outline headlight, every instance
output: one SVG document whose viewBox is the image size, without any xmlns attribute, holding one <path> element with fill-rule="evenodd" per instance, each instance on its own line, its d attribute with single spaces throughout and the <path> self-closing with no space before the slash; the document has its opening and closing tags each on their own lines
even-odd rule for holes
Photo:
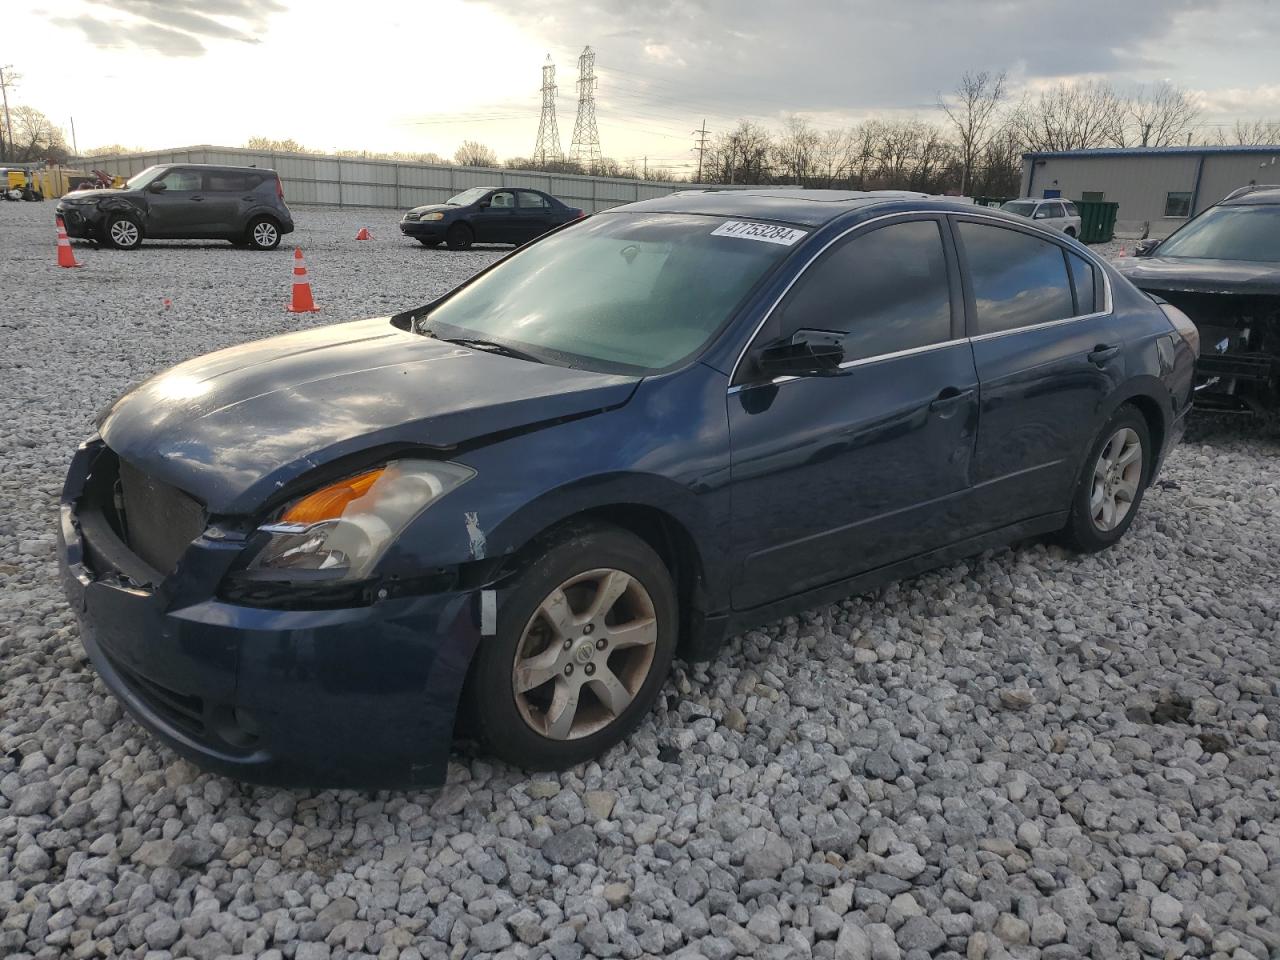
<svg viewBox="0 0 1280 960">
<path fill-rule="evenodd" d="M 253 579 L 357 580 L 367 577 L 395 538 L 422 510 L 475 475 L 473 470 L 457 463 L 402 459 L 331 484 L 289 504 L 275 520 L 258 528 L 270 538 L 245 568 Z"/>
<path fill-rule="evenodd" d="M 424 213 L 420 216 L 420 220 L 425 221 L 439 221 L 444 219 L 444 213 L 437 211 L 431 212 Z"/>
</svg>

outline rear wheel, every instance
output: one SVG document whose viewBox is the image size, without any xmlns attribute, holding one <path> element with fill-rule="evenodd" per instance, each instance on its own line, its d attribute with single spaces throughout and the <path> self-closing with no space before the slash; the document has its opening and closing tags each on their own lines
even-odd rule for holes
<svg viewBox="0 0 1280 960">
<path fill-rule="evenodd" d="M 455 250 L 465 250 L 471 247 L 474 240 L 474 233 L 466 223 L 455 223 L 449 229 L 446 236 L 446 243 L 449 248 Z"/>
<path fill-rule="evenodd" d="M 677 606 L 672 580 L 660 558 L 638 537 L 614 527 L 591 526 L 571 529 L 548 543 L 507 593 L 498 612 L 496 635 L 482 640 L 468 687 L 469 708 L 479 735 L 495 755 L 526 769 L 562 769 L 594 758 L 624 738 L 653 706 L 668 673 L 676 642 Z"/>
<path fill-rule="evenodd" d="M 279 225 L 273 218 L 262 216 L 254 219 L 250 222 L 246 230 L 246 238 L 249 246 L 257 250 L 274 250 L 280 245 L 281 237 Z"/>
<path fill-rule="evenodd" d="M 140 224 L 132 217 L 126 214 L 116 213 L 109 217 L 103 228 L 103 237 L 108 244 L 117 249 L 127 250 L 137 248 L 142 240 L 142 229 Z"/>
<path fill-rule="evenodd" d="M 1134 520 L 1149 480 L 1154 453 L 1146 420 L 1133 406 L 1123 406 L 1111 419 L 1099 434 L 1092 446 L 1074 495 L 1069 523 L 1062 533 L 1067 544 L 1082 552 L 1096 552 L 1112 545 L 1122 537 Z"/>
</svg>

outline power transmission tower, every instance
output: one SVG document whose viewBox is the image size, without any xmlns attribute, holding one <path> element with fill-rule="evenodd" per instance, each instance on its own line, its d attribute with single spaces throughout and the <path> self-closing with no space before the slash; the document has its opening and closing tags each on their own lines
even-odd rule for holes
<svg viewBox="0 0 1280 960">
<path fill-rule="evenodd" d="M 560 163 L 563 159 L 559 137 L 555 106 L 558 89 L 555 78 L 555 67 L 549 54 L 542 69 L 542 100 L 541 113 L 535 149 L 532 158 L 535 164 L 544 167 L 551 163 Z"/>
<path fill-rule="evenodd" d="M 695 182 L 700 183 L 702 182 L 703 159 L 707 142 L 707 136 L 706 123 L 704 119 L 700 128 L 692 132 L 698 136 L 695 142 L 698 153 L 698 159 L 697 174 Z"/>
<path fill-rule="evenodd" d="M 3 98 L 4 118 L 6 132 L 4 150 L 0 150 L 0 159 L 8 159 L 8 152 L 13 150 L 13 137 L 7 95 L 9 85 L 16 85 L 16 81 L 22 78 L 20 74 L 15 73 L 11 65 L 0 66 L 0 94 Z"/>
<path fill-rule="evenodd" d="M 598 83 L 594 70 L 595 54 L 590 46 L 586 46 L 579 58 L 578 65 L 579 74 L 578 85 L 578 110 L 571 142 L 571 159 L 585 166 L 592 173 L 596 172 L 602 158 L 595 109 L 595 91 Z"/>
</svg>

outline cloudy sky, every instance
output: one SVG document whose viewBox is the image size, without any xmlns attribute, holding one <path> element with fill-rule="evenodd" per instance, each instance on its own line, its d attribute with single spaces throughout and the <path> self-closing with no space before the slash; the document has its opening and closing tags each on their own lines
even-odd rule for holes
<svg viewBox="0 0 1280 960">
<path fill-rule="evenodd" d="M 1280 72 L 1276 67 L 1280 3 L 1269 0 L 1000 0 L 961 3 L 890 0 L 400 0 L 48 0 L 23 14 L 21 30 L 0 35 L 0 64 L 12 64 L 23 76 L 10 100 L 37 106 L 68 131 L 73 116 L 80 149 L 114 142 L 154 148 L 201 143 L 240 145 L 250 136 L 291 137 L 314 149 L 433 150 L 448 155 L 464 137 L 486 142 L 503 158 L 531 153 L 537 129 L 541 64 L 549 52 L 558 66 L 560 134 L 567 151 L 576 109 L 577 56 L 587 43 L 597 50 L 599 128 L 606 155 L 678 168 L 691 162 L 692 131 L 704 119 L 713 134 L 743 115 L 771 123 L 796 112 L 827 128 L 878 114 L 934 117 L 936 94 L 951 88 L 964 70 L 1006 70 L 1018 91 L 1073 77 L 1105 77 L 1121 87 L 1165 80 L 1198 92 L 1209 124 L 1229 124 L 1237 118 L 1280 118 Z"/>
</svg>

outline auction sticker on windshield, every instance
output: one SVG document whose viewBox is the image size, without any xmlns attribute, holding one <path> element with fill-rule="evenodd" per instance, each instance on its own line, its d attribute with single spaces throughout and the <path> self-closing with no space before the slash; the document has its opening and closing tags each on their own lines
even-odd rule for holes
<svg viewBox="0 0 1280 960">
<path fill-rule="evenodd" d="M 788 246 L 792 245 L 806 235 L 806 231 L 773 224 L 738 221 L 727 221 L 712 231 L 712 235 L 754 240 Z"/>
</svg>

